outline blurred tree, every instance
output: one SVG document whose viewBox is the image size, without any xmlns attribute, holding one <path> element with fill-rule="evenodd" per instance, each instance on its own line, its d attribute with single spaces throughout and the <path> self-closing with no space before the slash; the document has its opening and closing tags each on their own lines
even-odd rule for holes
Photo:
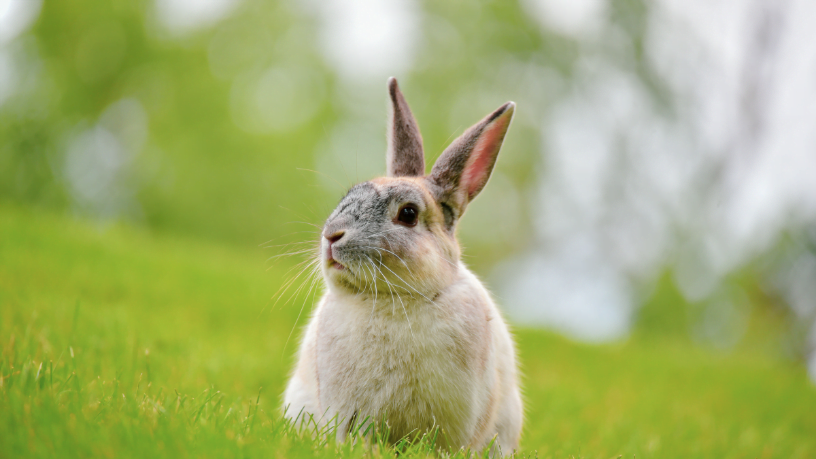
<svg viewBox="0 0 816 459">
<path fill-rule="evenodd" d="M 816 212 L 812 129 L 814 88 L 807 76 L 816 55 L 808 30 L 816 11 L 807 1 L 734 3 L 718 8 L 706 2 L 557 0 L 419 2 L 414 0 L 362 1 L 159 0 L 98 2 L 83 0 L 44 3 L 10 0 L 0 23 L 0 198 L 69 211 L 101 220 L 122 219 L 153 229 L 241 244 L 314 239 L 315 229 L 349 185 L 384 172 L 385 80 L 396 73 L 419 121 L 430 163 L 462 130 L 507 100 L 517 100 L 519 108 L 489 189 L 470 207 L 460 229 L 467 260 L 482 275 L 492 274 L 512 315 L 525 323 L 550 325 L 585 340 L 613 339 L 625 335 L 638 315 L 654 329 L 685 316 L 683 330 L 700 337 L 720 336 L 731 346 L 751 325 L 751 310 L 772 297 L 793 305 L 796 288 L 783 281 L 765 282 L 802 254 Z M 767 296 L 744 285 L 773 284 L 780 293 Z M 781 257 L 786 236 L 796 255 Z M 812 322 L 813 312 L 798 315 Z"/>
</svg>

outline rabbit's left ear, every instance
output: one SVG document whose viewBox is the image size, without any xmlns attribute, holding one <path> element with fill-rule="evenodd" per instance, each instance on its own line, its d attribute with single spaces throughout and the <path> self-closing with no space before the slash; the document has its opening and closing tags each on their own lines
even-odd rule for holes
<svg viewBox="0 0 816 459">
<path fill-rule="evenodd" d="M 434 165 L 429 178 L 442 192 L 440 200 L 458 209 L 457 215 L 461 215 L 467 205 L 486 185 L 495 164 L 499 151 L 513 115 L 515 107 L 515 102 L 508 102 L 473 126 L 451 144 L 442 154 Z"/>
<path fill-rule="evenodd" d="M 387 157 L 387 175 L 391 177 L 408 176 L 420 177 L 425 175 L 424 153 L 421 135 L 417 124 L 399 88 L 395 78 L 391 77 L 388 81 L 388 87 L 390 98 L 390 112 L 387 135 L 388 140 Z"/>
</svg>

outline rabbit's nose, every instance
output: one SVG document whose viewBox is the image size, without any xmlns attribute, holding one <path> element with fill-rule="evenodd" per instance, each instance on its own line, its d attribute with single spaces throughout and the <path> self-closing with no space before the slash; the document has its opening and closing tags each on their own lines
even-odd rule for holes
<svg viewBox="0 0 816 459">
<path fill-rule="evenodd" d="M 336 242 L 342 238 L 344 236 L 345 232 L 344 230 L 340 230 L 328 236 L 325 236 L 331 245 L 332 244 Z"/>
</svg>

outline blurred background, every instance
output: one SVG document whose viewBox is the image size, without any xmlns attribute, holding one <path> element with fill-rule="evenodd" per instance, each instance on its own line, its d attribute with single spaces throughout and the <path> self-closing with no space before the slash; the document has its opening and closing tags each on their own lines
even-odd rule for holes
<svg viewBox="0 0 816 459">
<path fill-rule="evenodd" d="M 466 261 L 492 287 L 513 323 L 554 329 L 578 341 L 618 341 L 633 333 L 680 336 L 724 353 L 751 337 L 774 329 L 772 344 L 789 360 L 802 362 L 816 381 L 816 143 L 816 4 L 807 0 L 551 0 L 422 2 L 414 0 L 111 0 L 0 0 L 0 200 L 95 220 L 102 231 L 113 222 L 254 248 L 270 240 L 301 241 L 317 238 L 308 223 L 320 224 L 350 185 L 385 172 L 386 77 L 396 75 L 422 129 L 429 163 L 462 131 L 507 100 L 517 101 L 517 113 L 489 186 L 469 209 L 459 229 Z"/>
</svg>

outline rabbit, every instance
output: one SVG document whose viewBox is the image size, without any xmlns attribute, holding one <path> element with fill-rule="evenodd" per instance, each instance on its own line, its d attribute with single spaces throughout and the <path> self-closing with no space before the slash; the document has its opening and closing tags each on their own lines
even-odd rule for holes
<svg viewBox="0 0 816 459">
<path fill-rule="evenodd" d="M 350 432 L 368 422 L 388 424 L 388 442 L 440 428 L 436 445 L 452 448 L 484 448 L 492 444 L 492 453 L 507 454 L 518 448 L 523 416 L 514 341 L 502 316 L 482 282 L 459 260 L 461 251 L 455 235 L 458 222 L 466 208 L 487 183 L 516 106 L 509 101 L 466 131 L 444 151 L 426 176 L 422 138 L 416 122 L 393 76 L 387 83 L 390 97 L 386 176 L 353 186 L 328 218 L 322 229 L 319 258 L 326 291 L 314 310 L 299 347 L 297 362 L 284 393 L 284 413 L 292 421 L 310 419 L 318 423 L 337 422 L 337 440 L 344 441 Z"/>
</svg>

